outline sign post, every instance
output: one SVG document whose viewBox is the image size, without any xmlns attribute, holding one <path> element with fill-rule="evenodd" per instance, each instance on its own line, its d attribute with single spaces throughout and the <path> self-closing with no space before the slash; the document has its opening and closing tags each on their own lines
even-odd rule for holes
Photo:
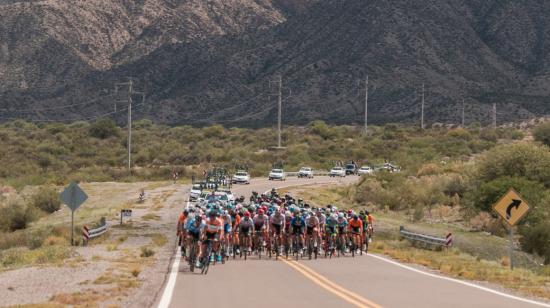
<svg viewBox="0 0 550 308">
<path fill-rule="evenodd" d="M 121 226 L 123 222 L 123 217 L 131 217 L 132 215 L 132 210 L 130 209 L 122 209 L 121 211 L 120 218 L 120 222 Z"/>
<path fill-rule="evenodd" d="M 527 214 L 529 210 L 529 206 L 515 190 L 512 187 L 505 195 L 501 197 L 499 201 L 493 205 L 493 209 L 498 213 L 509 226 L 509 251 L 510 267 L 513 271 L 514 266 L 513 259 L 513 227 Z"/>
<path fill-rule="evenodd" d="M 88 197 L 86 194 L 75 182 L 71 182 L 64 190 L 60 195 L 61 200 L 71 209 L 71 245 L 75 246 L 74 245 L 74 212 L 86 201 Z"/>
</svg>

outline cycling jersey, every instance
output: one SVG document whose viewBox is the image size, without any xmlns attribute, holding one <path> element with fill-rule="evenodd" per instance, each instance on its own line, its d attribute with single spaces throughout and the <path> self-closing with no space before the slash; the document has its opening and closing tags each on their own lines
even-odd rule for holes
<svg viewBox="0 0 550 308">
<path fill-rule="evenodd" d="M 269 219 L 266 214 L 258 215 L 259 214 L 255 215 L 253 219 L 254 225 L 257 230 L 262 229 L 265 227 Z"/>
<path fill-rule="evenodd" d="M 311 215 L 313 216 L 309 216 L 306 221 L 306 225 L 309 227 L 315 227 L 319 226 L 320 223 L 318 217 Z"/>
<path fill-rule="evenodd" d="M 338 220 L 337 216 L 333 215 L 331 215 L 327 217 L 326 222 L 327 227 L 334 227 L 338 224 Z"/>
<path fill-rule="evenodd" d="M 200 221 L 202 222 L 198 225 L 197 226 L 196 221 L 194 218 L 189 220 L 188 221 L 186 225 L 186 230 L 190 233 L 200 233 L 200 232 L 205 226 L 205 225 L 204 221 Z"/>
<path fill-rule="evenodd" d="M 306 223 L 305 224 L 305 219 L 301 217 L 294 217 L 293 219 L 292 217 L 291 224 L 292 226 L 303 227 L 304 227 Z"/>
<path fill-rule="evenodd" d="M 280 225 L 285 225 L 285 216 L 281 214 L 275 214 L 275 213 L 271 215 L 270 219 L 270 223 L 273 225 L 277 225 L 282 226 Z"/>
<path fill-rule="evenodd" d="M 247 235 L 253 227 L 253 220 L 247 217 L 244 217 L 240 222 L 238 226 L 239 226 L 239 229 L 242 234 Z"/>
<path fill-rule="evenodd" d="M 217 218 L 215 219 L 207 219 L 205 223 L 205 229 L 207 236 L 208 234 L 217 233 L 223 230 L 223 223 L 221 219 Z"/>
</svg>

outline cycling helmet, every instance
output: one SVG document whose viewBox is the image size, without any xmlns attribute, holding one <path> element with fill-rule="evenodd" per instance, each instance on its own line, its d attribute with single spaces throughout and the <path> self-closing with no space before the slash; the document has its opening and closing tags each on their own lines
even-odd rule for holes
<svg viewBox="0 0 550 308">
<path fill-rule="evenodd" d="M 265 213 L 264 208 L 263 210 L 262 208 L 258 210 L 258 214 L 261 215 L 263 215 Z"/>
<path fill-rule="evenodd" d="M 338 213 L 338 218 L 344 218 L 344 214 L 345 213 L 342 212 Z"/>
<path fill-rule="evenodd" d="M 368 210 L 365 210 L 365 215 L 369 216 L 368 215 L 370 214 Z"/>
<path fill-rule="evenodd" d="M 200 215 L 195 215 L 195 221 L 202 221 L 202 216 Z"/>
<path fill-rule="evenodd" d="M 348 215 L 352 215 L 353 213 L 353 211 L 352 210 L 348 210 L 347 213 Z"/>
<path fill-rule="evenodd" d="M 292 216 L 290 211 L 286 211 L 285 213 L 285 217 L 288 218 L 290 218 Z"/>
<path fill-rule="evenodd" d="M 245 211 L 247 212 L 244 212 L 244 216 L 249 218 L 251 215 L 249 211 Z"/>
<path fill-rule="evenodd" d="M 214 210 L 210 210 L 208 213 L 208 216 L 211 217 L 216 217 L 218 216 L 218 212 Z"/>
<path fill-rule="evenodd" d="M 357 214 L 353 214 L 353 219 L 356 220 L 359 218 Z"/>
</svg>

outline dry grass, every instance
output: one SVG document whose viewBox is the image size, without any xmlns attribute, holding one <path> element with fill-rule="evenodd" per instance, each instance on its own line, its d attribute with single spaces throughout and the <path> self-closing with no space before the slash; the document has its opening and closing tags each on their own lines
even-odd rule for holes
<svg viewBox="0 0 550 308">
<path fill-rule="evenodd" d="M 31 250 L 27 248 L 14 248 L 5 250 L 0 252 L 0 271 L 9 270 L 32 265 L 51 265 L 60 264 L 73 255 L 72 250 L 67 246 L 44 246 L 37 249 Z"/>
<path fill-rule="evenodd" d="M 157 221 L 161 219 L 162 218 L 158 215 L 151 213 L 149 213 L 142 216 L 142 218 L 143 220 L 148 221 L 154 220 Z"/>
<path fill-rule="evenodd" d="M 457 249 L 446 249 L 442 251 L 434 251 L 418 249 L 413 247 L 407 241 L 386 240 L 375 243 L 372 247 L 372 252 L 385 254 L 402 262 L 419 264 L 438 271 L 448 276 L 463 279 L 478 281 L 485 281 L 491 283 L 498 284 L 510 289 L 516 290 L 525 294 L 542 298 L 550 299 L 550 276 L 540 275 L 529 270 L 518 268 L 512 271 L 509 268 L 509 261 L 503 259 L 502 263 L 494 261 L 483 260 L 462 252 Z"/>
<path fill-rule="evenodd" d="M 159 247 L 163 247 L 167 242 L 167 237 L 162 234 L 158 233 L 154 233 L 156 234 L 147 235 L 152 237 L 152 242 L 155 246 Z"/>
</svg>

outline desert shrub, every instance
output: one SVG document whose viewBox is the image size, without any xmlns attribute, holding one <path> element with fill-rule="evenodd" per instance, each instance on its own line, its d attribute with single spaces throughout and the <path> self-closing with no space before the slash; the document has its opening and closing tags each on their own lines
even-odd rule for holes
<svg viewBox="0 0 550 308">
<path fill-rule="evenodd" d="M 546 147 L 527 143 L 518 143 L 516 144 L 499 146 L 492 149 L 480 157 L 475 175 L 476 179 L 487 182 L 504 176 L 513 177 L 523 177 L 530 180 L 542 183 L 550 188 L 550 149 Z"/>
<path fill-rule="evenodd" d="M 546 123 L 541 124 L 534 129 L 533 132 L 533 136 L 535 140 L 540 142 L 548 146 L 550 146 L 550 122 L 546 122 Z"/>
<path fill-rule="evenodd" d="M 417 176 L 422 177 L 420 176 L 436 175 L 441 173 L 442 172 L 442 168 L 438 165 L 434 163 L 424 164 L 419 170 L 418 169 Z"/>
<path fill-rule="evenodd" d="M 0 208 L 0 227 L 5 231 L 13 231 L 23 229 L 25 229 L 29 224 L 37 219 L 39 215 L 38 214 L 36 208 L 27 205 L 20 199 L 12 199 L 8 201 L 6 205 Z"/>
<path fill-rule="evenodd" d="M 93 123 L 89 129 L 90 136 L 101 139 L 106 139 L 115 136 L 119 136 L 119 129 L 116 124 L 113 120 L 104 118 L 105 119 L 100 119 Z"/>
<path fill-rule="evenodd" d="M 492 212 L 492 205 L 497 202 L 511 187 L 518 191 L 527 202 L 532 205 L 536 205 L 540 202 L 544 195 L 545 187 L 541 184 L 524 178 L 516 177 L 503 177 L 495 180 L 479 184 L 479 186 L 473 188 L 468 192 L 467 197 L 468 204 L 480 210 L 488 212 Z"/>
<path fill-rule="evenodd" d="M 414 222 L 418 222 L 422 220 L 423 219 L 425 214 L 424 212 L 424 208 L 421 206 L 416 206 L 413 213 L 413 220 Z"/>
<path fill-rule="evenodd" d="M 61 207 L 61 202 L 57 190 L 53 188 L 47 187 L 42 187 L 36 192 L 32 198 L 31 204 L 35 207 L 47 213 L 52 213 L 58 211 Z"/>
<path fill-rule="evenodd" d="M 470 132 L 465 129 L 461 128 L 456 128 L 458 129 L 453 129 L 448 132 L 447 135 L 448 136 L 454 138 L 465 140 L 471 140 L 472 138 L 472 134 L 471 136 Z"/>
<path fill-rule="evenodd" d="M 147 258 L 153 256 L 155 253 L 155 251 L 145 246 L 143 246 L 142 248 L 141 246 L 141 251 L 140 256 L 143 258 Z"/>
<path fill-rule="evenodd" d="M 525 226 L 519 230 L 523 236 L 521 239 L 522 249 L 530 253 L 536 253 L 545 258 L 545 263 L 546 265 L 550 264 L 550 224 L 546 223 L 542 223 L 534 226 Z"/>
<path fill-rule="evenodd" d="M 498 140 L 498 133 L 496 130 L 492 129 L 485 129 L 481 131 L 479 137 L 483 140 L 491 142 L 497 142 Z"/>
<path fill-rule="evenodd" d="M 3 250 L 15 247 L 21 247 L 26 245 L 26 233 L 22 230 L 14 232 L 0 232 L 0 251 Z"/>
<path fill-rule="evenodd" d="M 513 130 L 510 134 L 510 138 L 514 140 L 522 140 L 525 136 L 525 134 L 520 130 Z"/>
</svg>

